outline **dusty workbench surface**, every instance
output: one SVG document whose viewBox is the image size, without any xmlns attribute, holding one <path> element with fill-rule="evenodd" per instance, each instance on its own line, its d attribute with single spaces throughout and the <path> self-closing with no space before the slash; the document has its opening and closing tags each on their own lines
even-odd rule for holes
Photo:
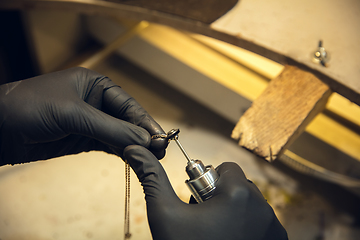
<svg viewBox="0 0 360 240">
<path fill-rule="evenodd" d="M 0 2 L 0 9 L 58 9 L 75 11 L 88 14 L 96 14 L 154 22 L 210 36 L 225 41 L 254 52 L 283 64 L 295 65 L 316 74 L 335 91 L 339 93 L 355 103 L 360 104 L 360 47 L 360 4 L 358 0 L 320 0 L 316 1 L 306 0 L 296 0 L 292 1 L 280 0 L 267 1 L 263 0 L 220 1 L 221 0 L 172 1 L 168 0 L 154 1 L 130 0 L 126 1 L 118 0 L 107 1 L 103 0 L 5 0 Z M 320 39 L 330 58 L 325 66 L 313 62 L 313 54 L 316 50 Z M 200 5 L 205 6 L 201 16 L 199 9 Z M 219 2 L 223 4 L 220 9 Z M 218 13 L 213 9 L 219 9 Z"/>
</svg>

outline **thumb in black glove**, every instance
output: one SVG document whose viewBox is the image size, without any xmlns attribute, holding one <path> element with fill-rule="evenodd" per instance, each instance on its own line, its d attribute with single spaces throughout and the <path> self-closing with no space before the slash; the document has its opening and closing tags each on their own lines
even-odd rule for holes
<svg viewBox="0 0 360 240">
<path fill-rule="evenodd" d="M 273 211 L 264 198 L 258 189 L 252 182 L 248 181 L 240 167 L 234 163 L 223 163 L 217 169 L 220 176 L 212 198 L 200 204 L 188 204 L 181 201 L 175 193 L 160 163 L 153 154 L 146 149 L 140 146 L 127 146 L 124 151 L 124 155 L 127 160 L 137 175 L 144 189 L 147 208 L 148 219 L 153 239 L 158 240 L 178 240 L 205 239 L 207 240 L 218 239 L 269 240 L 283 240 L 287 239 L 287 233 L 278 220 Z"/>
<path fill-rule="evenodd" d="M 20 163 L 37 160 L 45 159 L 92 150 L 101 150 L 121 156 L 124 148 L 129 145 L 136 144 L 148 147 L 159 158 L 164 157 L 167 140 L 159 139 L 151 141 L 150 135 L 165 133 L 159 125 L 135 100 L 122 89 L 113 83 L 109 78 L 90 70 L 82 68 L 73 68 L 66 70 L 47 74 L 29 79 L 11 83 L 0 86 L 0 165 Z"/>
</svg>

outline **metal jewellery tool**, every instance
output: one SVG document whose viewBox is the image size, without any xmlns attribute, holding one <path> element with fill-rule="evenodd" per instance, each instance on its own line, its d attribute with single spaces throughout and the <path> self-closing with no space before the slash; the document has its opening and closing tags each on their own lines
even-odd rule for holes
<svg viewBox="0 0 360 240">
<path fill-rule="evenodd" d="M 154 135 L 153 138 L 165 138 L 169 140 L 174 140 L 188 161 L 186 168 L 186 172 L 190 178 L 185 182 L 189 188 L 193 196 L 196 200 L 199 203 L 203 202 L 207 200 L 212 197 L 213 192 L 216 187 L 216 183 L 219 177 L 218 173 L 215 170 L 212 165 L 204 166 L 201 160 L 195 160 L 191 159 L 185 150 L 182 146 L 178 139 L 178 135 L 180 131 L 179 129 L 171 129 L 166 135 L 162 134 L 163 135 Z"/>
</svg>

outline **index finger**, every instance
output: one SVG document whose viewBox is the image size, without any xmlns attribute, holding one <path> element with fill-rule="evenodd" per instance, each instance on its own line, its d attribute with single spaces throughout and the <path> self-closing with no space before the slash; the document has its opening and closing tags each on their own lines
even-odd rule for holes
<svg viewBox="0 0 360 240">
<path fill-rule="evenodd" d="M 124 90 L 118 86 L 114 84 L 109 78 L 103 80 L 108 82 L 104 85 L 103 104 L 102 104 L 105 111 L 109 114 L 115 117 L 126 121 L 133 124 L 141 127 L 147 130 L 151 136 L 161 134 L 165 134 L 164 130 L 161 127 L 148 113 L 139 103 Z M 168 144 L 168 140 L 159 138 L 159 139 L 152 139 L 149 149 L 155 154 L 155 156 L 159 159 L 163 158 L 165 154 L 165 150 Z"/>
</svg>

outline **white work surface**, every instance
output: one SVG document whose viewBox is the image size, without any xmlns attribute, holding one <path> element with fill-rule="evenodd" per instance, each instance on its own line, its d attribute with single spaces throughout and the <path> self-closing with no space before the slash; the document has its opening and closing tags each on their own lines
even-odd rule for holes
<svg viewBox="0 0 360 240">
<path fill-rule="evenodd" d="M 240 0 L 234 8 L 221 18 L 213 23 L 211 27 L 216 30 L 238 37 L 279 54 L 293 59 L 334 79 L 360 94 L 360 1 L 354 0 L 344 0 L 340 1 L 336 0 L 294 0 L 290 1 L 286 0 Z M 319 40 L 323 40 L 323 45 L 331 56 L 331 58 L 327 67 L 312 62 L 312 54 L 317 48 Z"/>
</svg>

